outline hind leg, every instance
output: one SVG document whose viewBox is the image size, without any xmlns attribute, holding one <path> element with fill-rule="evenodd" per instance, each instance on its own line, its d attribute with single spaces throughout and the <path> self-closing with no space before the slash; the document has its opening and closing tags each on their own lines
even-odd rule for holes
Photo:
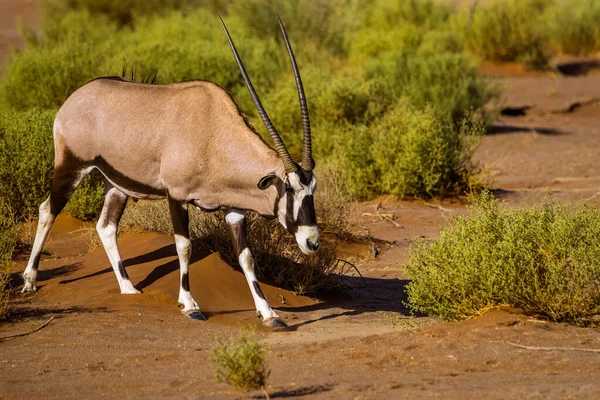
<svg viewBox="0 0 600 400">
<path fill-rule="evenodd" d="M 117 232 L 119 222 L 125 208 L 128 196 L 106 182 L 106 192 L 104 205 L 99 219 L 96 228 L 118 281 L 120 289 L 122 294 L 136 294 L 141 293 L 133 285 L 123 265 L 117 244 Z"/>
<path fill-rule="evenodd" d="M 39 219 L 35 238 L 30 257 L 26 268 L 22 275 L 24 282 L 24 286 L 21 292 L 28 293 L 37 291 L 37 273 L 42 250 L 53 223 L 68 201 L 70 196 L 77 187 L 81 181 L 89 172 L 91 168 L 79 168 L 67 169 L 55 167 L 51 192 L 48 198 L 40 205 L 39 212 Z"/>
</svg>

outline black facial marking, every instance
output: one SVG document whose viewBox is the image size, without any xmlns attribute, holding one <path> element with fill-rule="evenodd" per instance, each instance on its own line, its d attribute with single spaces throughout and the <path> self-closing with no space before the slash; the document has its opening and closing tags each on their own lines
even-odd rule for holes
<svg viewBox="0 0 600 400">
<path fill-rule="evenodd" d="M 297 224 L 295 220 L 294 222 L 293 215 L 294 198 L 293 194 L 286 193 L 286 201 L 287 199 L 286 208 L 286 227 L 289 233 L 293 235 L 297 232 Z"/>
<path fill-rule="evenodd" d="M 123 279 L 129 280 L 129 277 L 125 269 L 122 261 L 118 261 L 118 270 L 120 274 Z"/>
<path fill-rule="evenodd" d="M 297 220 L 296 222 L 298 226 L 312 226 L 316 225 L 316 216 L 313 197 L 312 195 L 306 195 L 303 199 L 299 209 Z"/>
<path fill-rule="evenodd" d="M 189 277 L 188 273 L 183 273 L 181 277 L 181 286 L 183 289 L 184 290 L 189 292 L 190 291 L 189 282 Z"/>
<path fill-rule="evenodd" d="M 312 180 L 314 174 L 310 171 L 306 171 L 300 168 L 297 172 L 298 175 L 301 183 L 306 186 L 308 186 Z"/>
<path fill-rule="evenodd" d="M 266 299 L 257 281 L 253 281 L 253 286 L 255 290 L 257 295 L 262 299 L 266 301 Z"/>
</svg>

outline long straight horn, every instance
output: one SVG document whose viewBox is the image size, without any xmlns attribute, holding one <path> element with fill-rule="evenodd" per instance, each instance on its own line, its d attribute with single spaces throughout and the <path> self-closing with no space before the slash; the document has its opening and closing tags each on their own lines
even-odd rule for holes
<svg viewBox="0 0 600 400">
<path fill-rule="evenodd" d="M 303 143 L 302 168 L 305 170 L 309 171 L 313 170 L 315 164 L 312 157 L 311 134 L 310 123 L 307 103 L 302 81 L 292 48 L 291 47 L 286 31 L 280 17 L 278 16 L 279 23 L 288 53 L 291 62 L 296 83 L 302 119 L 303 131 Z"/>
<path fill-rule="evenodd" d="M 220 20 L 225 32 L 234 56 L 238 65 L 247 88 L 251 96 L 259 114 L 265 126 L 275 145 L 277 153 L 282 160 L 284 164 L 286 172 L 293 172 L 298 170 L 298 165 L 294 162 L 280 136 L 268 116 L 250 80 L 225 24 L 219 15 Z"/>
</svg>

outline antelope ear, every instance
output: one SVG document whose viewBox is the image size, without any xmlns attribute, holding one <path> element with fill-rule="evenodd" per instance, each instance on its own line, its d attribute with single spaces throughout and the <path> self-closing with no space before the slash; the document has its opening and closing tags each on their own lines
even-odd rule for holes
<svg viewBox="0 0 600 400">
<path fill-rule="evenodd" d="M 265 190 L 276 182 L 278 178 L 277 177 L 274 173 L 270 173 L 272 174 L 267 175 L 260 179 L 260 180 L 257 185 L 257 187 L 261 190 Z"/>
</svg>

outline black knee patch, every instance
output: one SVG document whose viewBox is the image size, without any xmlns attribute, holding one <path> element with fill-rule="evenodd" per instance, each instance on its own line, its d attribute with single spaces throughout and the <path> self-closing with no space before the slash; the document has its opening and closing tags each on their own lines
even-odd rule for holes
<svg viewBox="0 0 600 400">
<path fill-rule="evenodd" d="M 253 286 L 258 296 L 262 299 L 266 301 L 266 299 L 257 281 L 253 281 Z"/>
<path fill-rule="evenodd" d="M 181 285 L 184 290 L 189 292 L 190 291 L 189 282 L 189 277 L 188 273 L 183 273 L 181 279 Z"/>
</svg>

